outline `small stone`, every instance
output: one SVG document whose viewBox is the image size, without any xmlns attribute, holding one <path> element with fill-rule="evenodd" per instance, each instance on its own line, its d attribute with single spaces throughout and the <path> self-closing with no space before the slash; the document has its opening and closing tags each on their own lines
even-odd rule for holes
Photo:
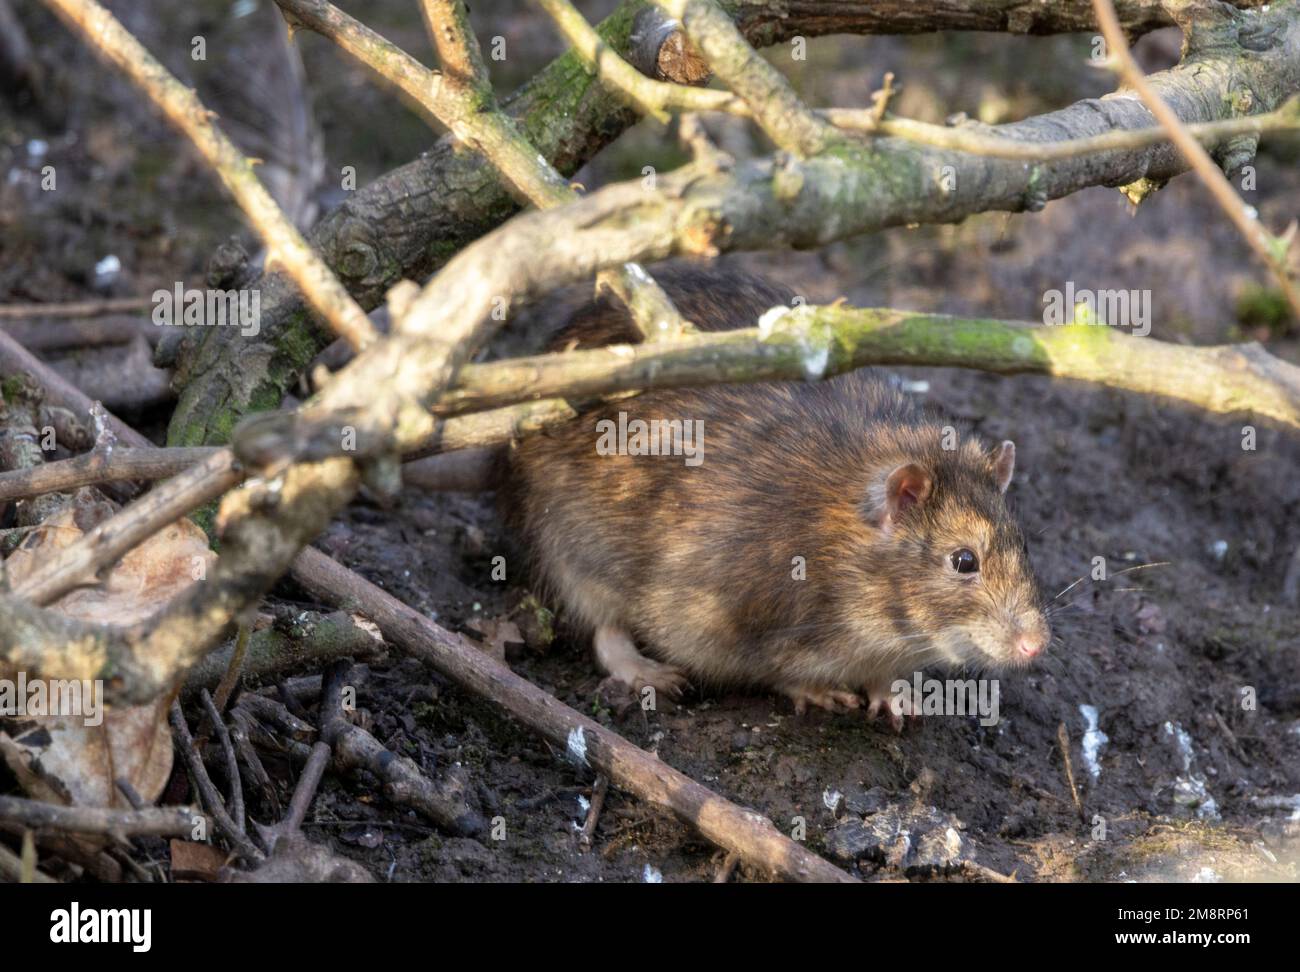
<svg viewBox="0 0 1300 972">
<path fill-rule="evenodd" d="M 866 857 L 878 845 L 875 835 L 858 820 L 850 819 L 838 825 L 828 832 L 826 843 L 826 851 L 829 856 L 842 862 L 851 863 Z"/>
<path fill-rule="evenodd" d="M 860 817 L 867 816 L 878 812 L 889 804 L 890 793 L 882 787 L 876 786 L 869 789 L 864 789 L 858 786 L 849 786 L 844 789 L 844 805 L 849 812 Z"/>
</svg>

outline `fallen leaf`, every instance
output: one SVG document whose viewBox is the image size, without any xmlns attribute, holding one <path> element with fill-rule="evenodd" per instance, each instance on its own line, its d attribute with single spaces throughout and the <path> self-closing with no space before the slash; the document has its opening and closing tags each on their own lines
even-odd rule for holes
<svg viewBox="0 0 1300 972">
<path fill-rule="evenodd" d="M 525 639 L 518 626 L 506 617 L 491 618 L 473 618 L 467 622 L 468 626 L 481 635 L 484 641 L 478 646 L 498 661 L 505 662 L 507 644 L 524 645 Z"/>
<path fill-rule="evenodd" d="M 170 842 L 171 871 L 173 879 L 179 881 L 216 881 L 220 876 L 221 869 L 227 864 L 230 855 L 215 846 L 205 843 L 181 840 L 173 838 Z"/>
<path fill-rule="evenodd" d="M 8 732 L 0 732 L 0 754 L 28 793 L 40 799 L 81 806 L 129 806 L 114 782 L 124 777 L 147 804 L 157 801 L 172 770 L 173 748 L 166 716 L 175 692 L 166 693 L 144 706 L 110 708 L 102 705 L 102 695 L 92 686 L 79 711 L 30 715 L 9 722 Z M 148 618 L 208 572 L 216 560 L 201 529 L 185 519 L 173 523 L 128 553 L 97 587 L 72 591 L 51 605 L 55 611 L 89 622 L 125 626 Z M 82 490 L 72 503 L 34 529 L 4 563 L 11 584 L 17 587 L 60 549 L 76 541 L 104 516 L 87 512 L 106 503 L 89 503 Z"/>
</svg>

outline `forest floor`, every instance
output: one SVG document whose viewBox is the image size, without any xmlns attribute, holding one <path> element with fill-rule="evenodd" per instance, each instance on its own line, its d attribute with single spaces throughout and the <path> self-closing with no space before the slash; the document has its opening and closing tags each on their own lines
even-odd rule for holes
<svg viewBox="0 0 1300 972">
<path fill-rule="evenodd" d="M 957 830 L 976 863 L 1031 881 L 1300 880 L 1300 607 L 1283 603 L 1283 579 L 1300 546 L 1300 436 L 1259 420 L 1253 450 L 1243 449 L 1243 418 L 1208 415 L 1167 401 L 1043 378 L 915 368 L 925 399 L 993 441 L 1011 437 L 1019 449 L 1012 495 L 1042 587 L 1052 597 L 1106 558 L 1111 580 L 1081 583 L 1055 604 L 1053 647 L 1033 670 L 1001 679 L 1001 721 L 985 728 L 973 717 L 925 717 L 898 734 L 857 714 L 795 713 L 782 697 L 744 694 L 689 694 L 682 705 L 617 714 L 603 704 L 588 649 L 557 619 L 554 639 L 505 646 L 514 671 L 731 800 L 759 811 L 788 833 L 802 820 L 808 845 L 864 877 L 897 878 L 906 870 L 854 850 L 858 822 L 893 814 L 919 839 L 928 827 Z M 1117 287 L 1151 292 L 1153 338 L 1202 344 L 1259 339 L 1277 356 L 1300 362 L 1298 332 L 1272 311 L 1267 276 L 1194 178 L 1182 177 L 1132 211 L 1117 191 L 1095 188 L 1026 215 L 987 215 L 952 226 L 897 230 L 807 253 L 736 256 L 735 263 L 780 280 L 808 299 L 1033 320 L 1049 288 Z M 593 779 L 496 708 L 393 651 L 372 669 L 361 700 L 376 736 L 435 776 L 458 764 L 479 810 L 506 821 L 505 840 L 452 838 L 388 804 L 372 779 L 328 780 L 305 828 L 387 881 L 709 881 L 720 867 L 719 853 L 673 817 L 612 790 L 591 852 L 581 853 L 576 840 Z M 190 151 L 48 15 L 23 9 L 23 19 L 56 80 L 58 116 L 0 99 L 0 303 L 148 293 L 177 279 L 199 281 L 211 249 L 241 228 L 235 211 Z M 1105 92 L 1109 79 L 1084 65 L 1086 38 L 953 37 L 847 38 L 813 42 L 807 63 L 772 54 L 815 103 L 861 104 L 887 68 L 904 84 L 896 111 L 937 121 L 955 110 L 996 122 Z M 318 546 L 445 626 L 468 633 L 526 610 L 527 577 L 491 580 L 492 557 L 521 561 L 491 496 L 407 492 L 391 510 L 360 500 L 321 537 Z M 432 140 L 413 116 L 315 37 L 305 37 L 303 50 L 328 173 L 355 164 L 362 184 Z M 203 29 L 235 40 L 208 48 L 222 84 L 266 89 L 243 71 L 258 43 L 242 40 L 231 10 L 266 5 L 207 2 L 149 15 L 150 4 L 115 4 L 115 10 L 176 71 L 187 69 L 188 38 Z M 473 10 L 483 36 L 501 32 L 517 51 L 497 78 L 507 90 L 560 48 L 534 10 L 486 2 Z M 1300 213 L 1300 144 L 1280 142 L 1259 157 L 1250 201 L 1276 230 Z M 576 178 L 590 188 L 677 160 L 663 131 L 643 124 Z M 353 11 L 422 57 L 428 55 L 413 5 L 383 1 Z M 537 345 L 552 313 L 534 308 L 512 324 L 498 349 Z M 1091 772 L 1084 751 L 1088 706 L 1105 738 Z M 123 417 L 159 434 L 170 408 L 165 404 Z M 733 152 L 762 148 L 743 127 L 719 133 Z M 58 167 L 60 191 L 44 195 L 34 184 L 46 159 Z M 1169 62 L 1168 36 L 1144 43 L 1150 63 Z M 287 793 L 295 773 L 272 766 Z M 111 254 L 121 270 L 95 274 Z"/>
</svg>

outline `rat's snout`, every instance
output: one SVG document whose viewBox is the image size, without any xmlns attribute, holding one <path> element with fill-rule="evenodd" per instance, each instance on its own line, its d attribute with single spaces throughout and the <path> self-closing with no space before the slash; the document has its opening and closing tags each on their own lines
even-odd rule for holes
<svg viewBox="0 0 1300 972">
<path fill-rule="evenodd" d="M 1027 661 L 1034 659 L 1044 651 L 1050 640 L 1050 630 L 1044 620 L 1038 619 L 1031 623 L 1019 626 L 1012 639 L 1013 654 L 1020 660 Z"/>
<path fill-rule="evenodd" d="M 1039 634 L 1022 632 L 1015 639 L 1014 646 L 1017 653 L 1026 658 L 1032 658 L 1040 654 L 1045 647 L 1047 639 Z"/>
</svg>

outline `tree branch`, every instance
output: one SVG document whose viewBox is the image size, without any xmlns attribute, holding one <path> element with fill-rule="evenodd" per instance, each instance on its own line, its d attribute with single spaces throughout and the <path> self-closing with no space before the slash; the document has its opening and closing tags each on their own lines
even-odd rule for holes
<svg viewBox="0 0 1300 972">
<path fill-rule="evenodd" d="M 1251 215 L 1216 163 L 1154 86 L 1150 83 L 1130 52 L 1111 0 L 1094 0 L 1094 7 L 1113 62 L 1117 63 L 1120 75 L 1138 94 L 1176 146 L 1186 161 L 1209 189 L 1213 197 L 1258 256 L 1273 273 L 1294 314 L 1300 319 L 1300 294 L 1290 276 L 1286 258 L 1289 243 L 1273 237 L 1261 224 L 1257 215 Z M 1165 6 L 1183 12 L 1184 48 L 1193 49 L 1220 40 L 1203 38 L 1200 34 L 1219 35 L 1225 24 L 1233 31 L 1231 42 L 1236 42 L 1235 18 L 1227 9 L 1206 5 L 1209 12 L 1204 18 L 1188 14 L 1189 0 L 1170 1 Z M 1250 108 L 1253 97 L 1248 88 L 1233 93 Z"/>
<path fill-rule="evenodd" d="M 343 337 L 358 350 L 374 339 L 375 333 L 363 310 L 283 214 L 254 174 L 251 162 L 212 122 L 214 115 L 203 106 L 193 91 L 180 83 L 106 10 L 93 0 L 44 0 L 70 26 L 82 34 L 89 46 L 129 77 L 185 136 L 190 140 L 240 206 L 268 247 L 267 264 L 280 263 L 336 334 Z"/>
<path fill-rule="evenodd" d="M 463 7 L 452 0 L 426 0 L 426 20 L 443 56 L 452 59 L 458 73 L 453 78 L 433 73 L 413 58 L 325 0 L 276 0 L 291 22 L 311 29 L 330 39 L 345 52 L 416 100 L 429 116 L 448 128 L 457 139 L 479 152 L 501 174 L 518 199 L 545 209 L 573 201 L 578 195 L 533 146 L 508 114 L 498 108 L 486 75 L 476 41 L 472 41 Z M 599 283 L 613 291 L 629 309 L 644 334 L 673 333 L 687 330 L 666 294 L 642 269 L 632 267 L 605 274 Z M 466 71 L 470 81 L 459 80 Z"/>
<path fill-rule="evenodd" d="M 378 305 L 387 289 L 403 278 L 424 279 L 452 254 L 511 215 L 517 205 L 492 172 L 446 137 L 420 158 L 393 171 L 358 192 L 314 228 L 310 238 L 364 308 Z M 269 274 L 254 283 L 262 290 L 262 330 L 256 338 L 234 340 L 228 329 L 210 328 L 188 336 L 174 381 L 183 391 L 169 430 L 170 445 L 222 444 L 253 402 L 277 401 L 323 345 L 293 289 L 278 275 Z M 1095 29 L 1090 0 L 1054 0 L 1049 4 L 1029 5 L 1020 0 L 937 0 L 921 5 L 912 0 L 728 0 L 727 8 L 748 40 L 759 48 L 790 39 L 836 33 L 909 33 L 939 30 L 1005 30 L 1038 34 Z M 532 146 L 563 176 L 572 173 L 637 119 L 619 93 L 603 91 L 575 51 L 570 51 L 548 66 L 502 105 Z M 596 29 L 609 48 L 623 56 L 630 54 L 645 0 L 626 0 Z M 1126 30 L 1135 35 L 1173 22 L 1156 0 L 1124 0 L 1118 8 Z M 1012 175 L 957 161 L 958 181 L 977 188 L 986 178 L 997 187 Z M 650 43 L 665 51 L 681 40 L 681 32 L 655 31 Z M 1053 131 L 1039 143 L 1109 129 L 1109 125 L 1088 124 L 1082 131 Z M 1005 208 L 1007 193 L 997 191 L 988 208 Z M 1239 6 L 1260 6 L 1264 0 L 1236 0 Z M 693 80 L 689 72 L 671 80 Z"/>
<path fill-rule="evenodd" d="M 890 310 L 807 306 L 778 310 L 779 320 L 764 327 L 696 335 L 672 341 L 619 346 L 464 366 L 455 387 L 437 405 L 440 411 L 480 408 L 531 396 L 575 399 L 631 391 L 726 382 L 827 377 L 869 365 L 959 366 L 1003 374 L 1036 373 L 1177 399 L 1210 411 L 1255 413 L 1300 428 L 1300 369 L 1271 355 L 1257 344 L 1195 347 L 1130 336 L 1103 325 L 1046 326 Z"/>
<path fill-rule="evenodd" d="M 756 122 L 778 147 L 803 157 L 814 155 L 833 143 L 838 137 L 833 128 L 801 102 L 784 76 L 752 48 L 727 14 L 712 0 L 654 0 L 664 11 L 683 23 L 688 36 L 721 81 L 745 102 Z"/>
</svg>

